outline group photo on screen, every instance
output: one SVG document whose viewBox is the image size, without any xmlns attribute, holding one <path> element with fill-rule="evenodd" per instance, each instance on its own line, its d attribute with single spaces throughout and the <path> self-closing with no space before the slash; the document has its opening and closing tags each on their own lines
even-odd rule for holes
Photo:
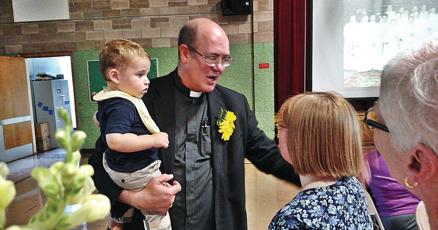
<svg viewBox="0 0 438 230">
<path fill-rule="evenodd" d="M 410 3 L 391 1 L 392 5 L 383 3 L 379 6 L 374 3 L 368 6 L 365 4 L 360 7 L 353 1 L 348 1 L 349 5 L 344 5 L 345 11 L 344 18 L 345 22 L 344 27 L 344 87 L 367 87 L 378 86 L 380 82 L 380 73 L 386 63 L 400 51 L 408 48 L 416 43 L 421 43 L 425 41 L 438 31 L 438 14 L 437 10 L 438 2 L 433 3 L 429 1 L 408 1 Z"/>
<path fill-rule="evenodd" d="M 380 75 L 386 63 L 400 52 L 423 42 L 438 34 L 438 1 L 434 0 L 341 0 L 333 1 L 313 0 L 310 29 L 312 33 L 311 67 L 311 91 L 334 91 L 341 94 L 346 98 L 374 98 L 379 97 Z"/>
</svg>

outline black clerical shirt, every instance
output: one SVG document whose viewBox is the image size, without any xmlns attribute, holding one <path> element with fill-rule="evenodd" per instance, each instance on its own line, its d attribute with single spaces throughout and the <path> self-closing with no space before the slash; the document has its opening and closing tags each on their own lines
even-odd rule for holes
<svg viewBox="0 0 438 230">
<path fill-rule="evenodd" d="M 213 193 L 212 160 L 210 124 L 208 117 L 208 103 L 206 94 L 194 93 L 182 85 L 178 77 L 175 81 L 176 118 L 175 141 L 176 149 L 174 167 L 174 177 L 182 185 L 182 190 L 177 195 L 173 206 L 170 212 L 173 230 L 186 229 L 186 230 L 197 229 L 214 229 L 214 210 Z"/>
</svg>

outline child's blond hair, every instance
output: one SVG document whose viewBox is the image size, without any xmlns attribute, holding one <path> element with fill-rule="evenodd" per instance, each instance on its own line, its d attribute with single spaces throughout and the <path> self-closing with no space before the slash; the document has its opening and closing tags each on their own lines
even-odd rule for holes
<svg viewBox="0 0 438 230">
<path fill-rule="evenodd" d="M 108 80 L 106 74 L 107 68 L 114 68 L 119 70 L 123 70 L 134 58 L 139 57 L 149 58 L 149 54 L 144 50 L 142 46 L 132 41 L 125 39 L 117 39 L 109 41 L 101 48 L 99 56 L 100 64 L 100 70 L 106 81 Z"/>
</svg>

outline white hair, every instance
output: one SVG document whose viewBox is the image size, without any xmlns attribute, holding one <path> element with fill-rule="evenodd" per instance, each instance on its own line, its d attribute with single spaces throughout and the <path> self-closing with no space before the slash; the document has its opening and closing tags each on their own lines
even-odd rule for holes
<svg viewBox="0 0 438 230">
<path fill-rule="evenodd" d="M 404 52 L 398 55 L 387 64 L 382 72 L 379 105 L 379 109 L 383 118 L 391 133 L 393 144 L 399 151 L 407 152 L 416 145 L 423 144 L 431 148 L 438 155 L 438 38 L 434 38 L 421 46 L 421 47 Z"/>
</svg>

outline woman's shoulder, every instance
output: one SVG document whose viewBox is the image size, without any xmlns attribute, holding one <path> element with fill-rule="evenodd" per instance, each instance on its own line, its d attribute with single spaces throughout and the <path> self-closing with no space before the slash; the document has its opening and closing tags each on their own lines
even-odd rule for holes
<svg viewBox="0 0 438 230">
<path fill-rule="evenodd" d="M 294 201 L 297 199 L 294 199 L 283 207 L 283 208 L 279 210 L 272 220 L 268 228 L 269 230 L 284 229 L 302 229 L 303 223 L 301 222 L 300 215 L 306 209 L 299 208 L 297 207 L 297 203 Z"/>
</svg>

